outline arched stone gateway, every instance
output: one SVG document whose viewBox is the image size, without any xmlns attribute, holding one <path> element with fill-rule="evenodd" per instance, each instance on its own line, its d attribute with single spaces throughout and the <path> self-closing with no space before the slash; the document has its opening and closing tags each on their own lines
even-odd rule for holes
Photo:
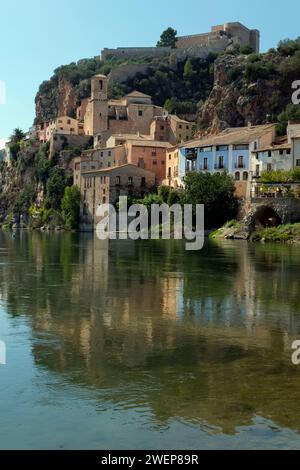
<svg viewBox="0 0 300 470">
<path fill-rule="evenodd" d="M 245 201 L 240 207 L 240 218 L 244 220 L 247 229 L 250 233 L 259 227 L 277 226 L 281 224 L 300 222 L 300 199 L 294 198 L 285 198 L 281 198 L 267 199 L 257 198 Z"/>
<path fill-rule="evenodd" d="M 266 227 L 275 227 L 281 224 L 282 222 L 281 218 L 278 214 L 272 207 L 268 206 L 260 206 L 262 207 L 258 207 L 252 217 L 251 224 L 253 228 Z"/>
</svg>

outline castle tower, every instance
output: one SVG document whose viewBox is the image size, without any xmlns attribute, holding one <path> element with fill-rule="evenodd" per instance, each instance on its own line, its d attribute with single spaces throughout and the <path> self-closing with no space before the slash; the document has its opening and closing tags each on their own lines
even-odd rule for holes
<svg viewBox="0 0 300 470">
<path fill-rule="evenodd" d="M 91 97 L 88 104 L 85 119 L 84 127 L 86 135 L 95 135 L 104 132 L 108 129 L 108 80 L 107 76 L 103 75 L 97 75 L 91 78 Z"/>
</svg>

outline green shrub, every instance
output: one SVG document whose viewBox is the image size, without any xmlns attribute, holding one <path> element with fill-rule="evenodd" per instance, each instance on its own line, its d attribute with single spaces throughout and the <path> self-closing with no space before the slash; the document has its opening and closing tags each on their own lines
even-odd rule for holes
<svg viewBox="0 0 300 470">
<path fill-rule="evenodd" d="M 81 196 L 79 188 L 76 186 L 72 186 L 70 187 L 66 187 L 64 191 L 64 195 L 61 204 L 62 211 L 62 215 L 65 225 L 69 229 L 77 229 L 79 225 L 80 213 L 80 206 Z"/>
</svg>

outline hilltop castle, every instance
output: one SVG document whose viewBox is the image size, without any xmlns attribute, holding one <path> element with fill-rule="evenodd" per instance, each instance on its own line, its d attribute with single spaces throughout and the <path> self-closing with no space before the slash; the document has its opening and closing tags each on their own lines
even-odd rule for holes
<svg viewBox="0 0 300 470">
<path fill-rule="evenodd" d="M 184 60 L 185 56 L 205 57 L 210 53 L 222 52 L 235 46 L 251 45 L 255 52 L 259 52 L 260 46 L 260 32 L 256 29 L 250 29 L 238 22 L 233 22 L 211 27 L 211 32 L 187 36 L 178 37 L 175 50 L 169 47 L 143 47 L 123 48 L 109 49 L 105 48 L 101 53 L 101 59 L 105 60 L 112 57 L 119 58 L 137 59 L 146 57 L 153 58 L 161 58 L 169 55 L 173 60 Z"/>
</svg>

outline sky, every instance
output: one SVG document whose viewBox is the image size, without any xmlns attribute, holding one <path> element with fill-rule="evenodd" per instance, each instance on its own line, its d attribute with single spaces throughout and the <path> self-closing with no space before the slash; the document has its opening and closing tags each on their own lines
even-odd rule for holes
<svg viewBox="0 0 300 470">
<path fill-rule="evenodd" d="M 210 26 L 229 22 L 239 21 L 250 28 L 261 30 L 261 52 L 277 45 L 280 39 L 300 37 L 299 15 L 300 11 L 299 0 L 286 0 L 282 2 L 275 0 L 253 0 L 249 3 L 238 0 L 215 0 L 211 2 L 200 0 L 152 0 L 148 2 L 137 0 L 46 0 L 0 0 L 0 149 L 4 139 L 8 137 L 16 126 L 26 130 L 31 126 L 34 118 L 34 98 L 40 83 L 50 77 L 56 67 L 84 58 L 97 56 L 104 47 L 114 48 L 120 46 L 151 46 L 155 45 L 162 31 L 169 26 L 176 28 L 179 35 L 195 34 L 210 31 Z M 6 95 L 5 104 L 1 104 L 1 91 L 5 83 Z"/>
</svg>

